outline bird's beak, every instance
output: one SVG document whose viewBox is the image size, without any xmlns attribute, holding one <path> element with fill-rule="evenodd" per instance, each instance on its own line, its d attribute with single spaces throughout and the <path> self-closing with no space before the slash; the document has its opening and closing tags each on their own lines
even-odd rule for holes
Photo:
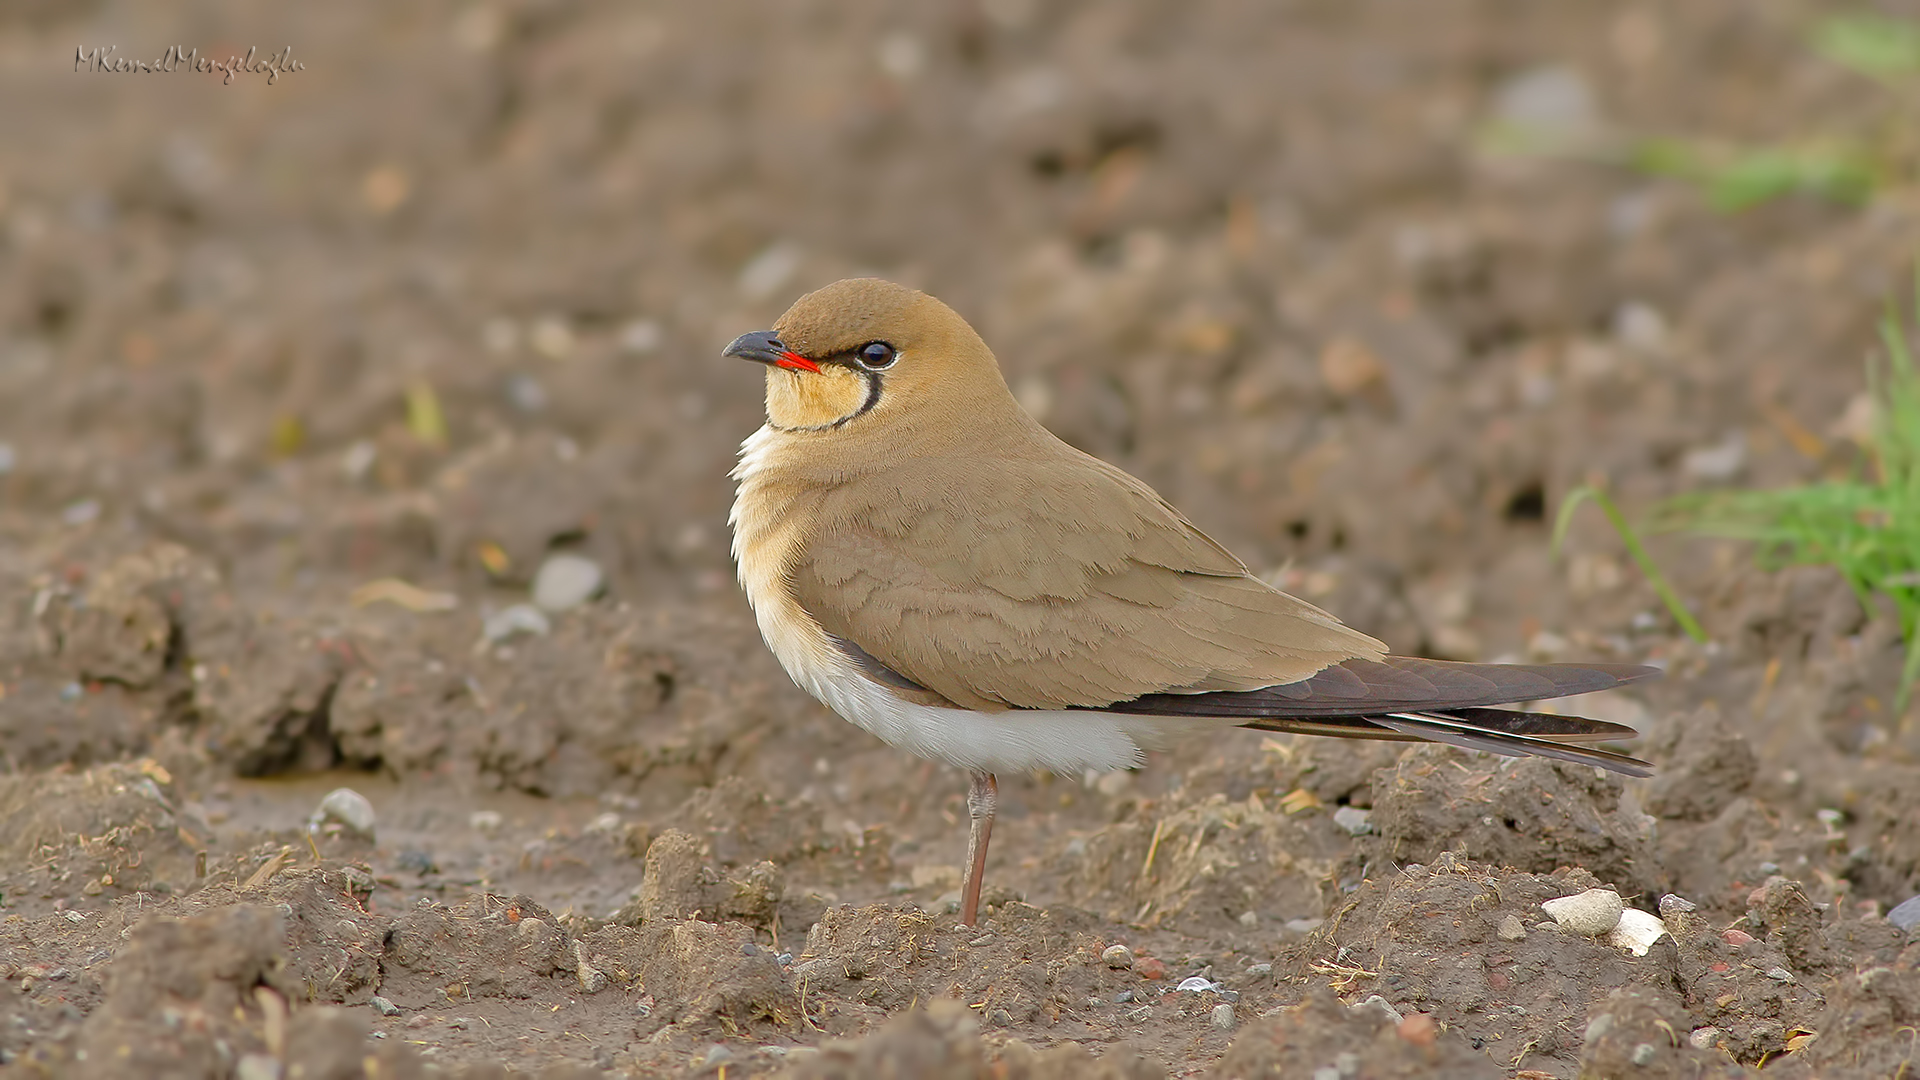
<svg viewBox="0 0 1920 1080">
<path fill-rule="evenodd" d="M 743 358 L 788 369 L 818 373 L 820 369 L 816 363 L 788 349 L 772 331 L 757 331 L 741 335 L 723 350 L 723 356 Z"/>
</svg>

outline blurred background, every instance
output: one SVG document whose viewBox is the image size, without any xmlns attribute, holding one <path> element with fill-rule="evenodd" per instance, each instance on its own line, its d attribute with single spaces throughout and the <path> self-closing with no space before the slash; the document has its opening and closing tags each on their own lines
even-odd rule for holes
<svg viewBox="0 0 1920 1080">
<path fill-rule="evenodd" d="M 1024 403 L 1065 439 L 1141 474 L 1254 565 L 1312 570 L 1315 597 L 1397 645 L 1478 656 L 1522 648 L 1524 622 L 1565 618 L 1566 584 L 1545 563 L 1542 517 L 1571 485 L 1599 476 L 1631 501 L 1715 481 L 1776 482 L 1816 474 L 1835 425 L 1860 390 L 1874 321 L 1914 258 L 1912 89 L 1837 61 L 1818 46 L 1832 6 L 1796 2 L 1551 5 L 1516 2 L 1369 3 L 1179 4 L 955 0 L 939 3 L 334 5 L 322 8 L 14 2 L 5 5 L 0 400 L 6 509 L 16 526 L 67 517 L 92 530 L 172 535 L 261 584 L 400 573 L 474 584 L 529 575 L 554 537 L 590 548 L 634 598 L 730 598 L 724 471 L 760 409 L 757 373 L 717 361 L 719 344 L 772 321 L 799 293 L 847 274 L 881 274 L 936 292 L 983 331 Z M 210 57 L 288 49 L 305 69 L 280 75 L 76 73 L 75 46 L 142 61 L 174 44 Z M 483 540 L 504 545 L 504 575 L 476 560 Z M 1756 183 L 1737 213 L 1720 197 Z"/>
</svg>

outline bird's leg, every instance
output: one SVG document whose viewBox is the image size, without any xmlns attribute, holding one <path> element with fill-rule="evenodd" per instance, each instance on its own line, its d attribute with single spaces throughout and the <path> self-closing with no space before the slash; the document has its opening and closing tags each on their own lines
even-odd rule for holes
<svg viewBox="0 0 1920 1080">
<path fill-rule="evenodd" d="M 977 926 L 977 917 L 988 848 L 997 802 L 997 781 L 991 773 L 976 771 L 970 774 L 970 785 L 967 799 L 970 822 L 967 868 L 962 892 L 961 925 Z"/>
</svg>

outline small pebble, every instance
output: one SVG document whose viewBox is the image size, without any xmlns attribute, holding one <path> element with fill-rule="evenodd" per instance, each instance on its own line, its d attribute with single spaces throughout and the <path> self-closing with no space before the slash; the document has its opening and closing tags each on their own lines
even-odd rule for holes
<svg viewBox="0 0 1920 1080">
<path fill-rule="evenodd" d="M 535 576 L 532 588 L 533 603 L 548 612 L 560 613 L 578 606 L 601 592 L 605 586 L 604 573 L 595 561 L 581 556 L 563 552 L 551 555 L 540 567 Z"/>
<path fill-rule="evenodd" d="M 1332 818 L 1335 824 L 1351 835 L 1360 836 L 1373 831 L 1369 821 L 1370 811 L 1352 806 L 1342 806 L 1334 811 Z"/>
<path fill-rule="evenodd" d="M 1514 942 L 1524 940 L 1527 935 L 1525 928 L 1518 917 L 1510 913 L 1502 918 L 1497 927 L 1497 936 L 1504 941 Z"/>
<path fill-rule="evenodd" d="M 1345 1080 L 1336 1066 L 1329 1065 L 1317 1068 L 1311 1075 L 1311 1080 Z"/>
<path fill-rule="evenodd" d="M 1619 925 L 1625 906 L 1620 894 L 1610 889 L 1591 889 L 1579 894 L 1553 899 L 1542 903 L 1540 907 L 1564 929 L 1589 937 L 1595 937 L 1610 932 Z"/>
<path fill-rule="evenodd" d="M 400 852 L 396 858 L 396 864 L 401 868 L 422 876 L 437 873 L 438 868 L 430 853 L 415 849 L 408 849 Z"/>
<path fill-rule="evenodd" d="M 1644 302 L 1631 299 L 1615 311 L 1612 323 L 1613 336 L 1624 346 L 1643 353 L 1657 352 L 1665 346 L 1669 339 L 1669 330 L 1666 318 L 1658 309 Z"/>
<path fill-rule="evenodd" d="M 1653 1043 L 1640 1043 L 1635 1046 L 1631 1056 L 1632 1063 L 1637 1066 L 1645 1066 L 1651 1063 L 1655 1058 L 1657 1050 Z"/>
<path fill-rule="evenodd" d="M 723 1045 L 716 1044 L 710 1047 L 703 1060 L 703 1065 L 709 1067 L 733 1061 L 735 1056 L 732 1050 Z"/>
<path fill-rule="evenodd" d="M 1299 918 L 1288 920 L 1283 924 L 1283 928 L 1286 932 L 1303 935 L 1311 933 L 1325 923 L 1324 918 L 1314 918 Z"/>
<path fill-rule="evenodd" d="M 1730 928 L 1722 932 L 1721 936 L 1728 945 L 1738 948 L 1751 943 L 1755 940 L 1751 935 L 1737 928 Z"/>
<path fill-rule="evenodd" d="M 378 452 L 373 442 L 363 439 L 351 444 L 343 454 L 340 463 L 343 472 L 349 481 L 358 482 L 366 476 L 377 459 Z"/>
<path fill-rule="evenodd" d="M 1272 970 L 1272 963 L 1263 962 L 1251 965 L 1246 968 L 1246 975 L 1253 977 L 1261 977 L 1270 974 Z"/>
<path fill-rule="evenodd" d="M 1674 915 L 1691 913 L 1697 910 L 1697 905 L 1690 901 L 1676 894 L 1669 893 L 1662 896 L 1658 902 L 1659 914 L 1663 917 L 1670 917 Z"/>
<path fill-rule="evenodd" d="M 1791 971 L 1782 966 L 1777 966 L 1770 969 L 1765 973 L 1767 977 L 1782 982 L 1789 983 L 1794 981 L 1794 976 Z"/>
<path fill-rule="evenodd" d="M 237 1080 L 280 1080 L 284 1074 L 282 1063 L 272 1056 L 252 1052 L 241 1057 L 236 1064 L 235 1073 Z"/>
<path fill-rule="evenodd" d="M 1238 921 L 1243 927 L 1252 928 L 1258 927 L 1259 917 L 1257 912 L 1250 910 L 1238 915 Z"/>
<path fill-rule="evenodd" d="M 1538 139 L 1566 140 L 1586 132 L 1599 122 L 1598 107 L 1592 86 L 1579 70 L 1567 65 L 1556 64 L 1530 68 L 1509 76 L 1495 87 L 1492 105 L 1497 118 L 1506 125 L 1523 130 Z"/>
<path fill-rule="evenodd" d="M 516 373 L 509 376 L 506 383 L 506 395 L 510 403 L 518 410 L 525 413 L 536 413 L 542 411 L 548 403 L 548 396 L 544 387 L 536 377 L 525 373 Z"/>
<path fill-rule="evenodd" d="M 489 615 L 483 623 L 483 638 L 487 643 L 496 644 L 522 634 L 544 636 L 550 632 L 551 624 L 545 613 L 538 607 L 528 604 L 516 604 Z"/>
<path fill-rule="evenodd" d="M 374 839 L 376 815 L 371 802 L 353 789 L 342 787 L 328 793 L 309 817 L 309 831 L 316 831 L 328 821 L 338 822 L 348 830 L 370 840 Z"/>
<path fill-rule="evenodd" d="M 1912 931 L 1916 926 L 1920 926 L 1920 896 L 1915 896 L 1904 901 L 1889 911 L 1886 918 L 1895 925 L 1903 930 Z"/>
<path fill-rule="evenodd" d="M 1210 1019 L 1213 1026 L 1224 1031 L 1231 1031 L 1235 1026 L 1235 1007 L 1231 1004 L 1223 1003 L 1215 1006 L 1212 1010 Z"/>
<path fill-rule="evenodd" d="M 1744 469 L 1747 457 L 1747 445 L 1743 434 L 1735 430 L 1716 445 L 1689 450 L 1682 456 L 1681 467 L 1685 475 L 1699 480 L 1721 482 L 1732 480 Z"/>
<path fill-rule="evenodd" d="M 487 833 L 499 830 L 504 824 L 503 815 L 496 811 L 490 810 L 478 810 L 469 815 L 469 827 L 476 831 Z"/>
<path fill-rule="evenodd" d="M 1130 949 L 1124 945 L 1116 944 L 1106 948 L 1102 954 L 1102 960 L 1110 968 L 1116 970 L 1129 970 L 1133 968 L 1135 963 L 1134 957 Z"/>
<path fill-rule="evenodd" d="M 383 1016 L 395 1016 L 401 1014 L 401 1009 L 383 996 L 375 995 L 369 999 L 369 1005 L 377 1012 Z"/>
<path fill-rule="evenodd" d="M 659 348 L 665 336 L 659 322 L 646 318 L 637 318 L 627 323 L 622 329 L 620 335 L 620 345 L 625 351 L 635 354 L 647 354 Z"/>
<path fill-rule="evenodd" d="M 542 316 L 534 322 L 528 334 L 528 343 L 541 355 L 552 360 L 564 360 L 574 349 L 574 335 L 571 327 L 560 316 Z"/>
<path fill-rule="evenodd" d="M 1369 1012 L 1376 1012 L 1385 1020 L 1397 1025 L 1404 1019 L 1403 1015 L 1381 995 L 1375 994 L 1349 1006 L 1350 1013 L 1363 1014 Z"/>
<path fill-rule="evenodd" d="M 1136 960 L 1134 970 L 1138 972 L 1143 979 L 1150 980 L 1164 980 L 1167 976 L 1167 968 L 1163 961 L 1153 957 L 1144 957 Z"/>
<path fill-rule="evenodd" d="M 62 521 L 71 526 L 78 526 L 88 524 L 100 516 L 101 504 L 97 499 L 84 499 L 68 505 L 62 512 Z"/>
<path fill-rule="evenodd" d="M 1436 1043 L 1438 1036 L 1438 1025 L 1432 1017 L 1426 1014 L 1415 1013 L 1407 1016 L 1397 1025 L 1397 1034 L 1404 1041 L 1423 1048 L 1431 1047 Z"/>
<path fill-rule="evenodd" d="M 1633 908 L 1625 908 L 1618 924 L 1609 936 L 1609 945 L 1629 950 L 1636 956 L 1646 956 L 1654 943 L 1667 934 L 1667 928 L 1661 919 L 1649 913 Z"/>
<path fill-rule="evenodd" d="M 1116 1004 L 1127 1004 L 1132 1002 L 1135 998 L 1133 991 L 1129 990 L 1122 990 L 1116 994 L 1114 999 Z"/>
<path fill-rule="evenodd" d="M 1689 1044 L 1696 1049 L 1708 1050 L 1714 1047 L 1721 1034 L 1721 1029 L 1711 1026 L 1705 1026 L 1692 1031 L 1688 1038 Z"/>
<path fill-rule="evenodd" d="M 989 1025 L 996 1027 L 1011 1027 L 1015 1021 L 1009 1011 L 1003 1008 L 996 1008 L 991 1011 L 988 1018 Z"/>
</svg>

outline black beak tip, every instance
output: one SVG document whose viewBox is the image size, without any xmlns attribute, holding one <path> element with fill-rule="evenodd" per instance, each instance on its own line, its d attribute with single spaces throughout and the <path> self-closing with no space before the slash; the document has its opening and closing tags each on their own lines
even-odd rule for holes
<svg viewBox="0 0 1920 1080">
<path fill-rule="evenodd" d="M 722 356 L 742 358 L 770 364 L 779 363 L 787 349 L 773 331 L 756 331 L 738 336 L 723 351 Z"/>
</svg>

